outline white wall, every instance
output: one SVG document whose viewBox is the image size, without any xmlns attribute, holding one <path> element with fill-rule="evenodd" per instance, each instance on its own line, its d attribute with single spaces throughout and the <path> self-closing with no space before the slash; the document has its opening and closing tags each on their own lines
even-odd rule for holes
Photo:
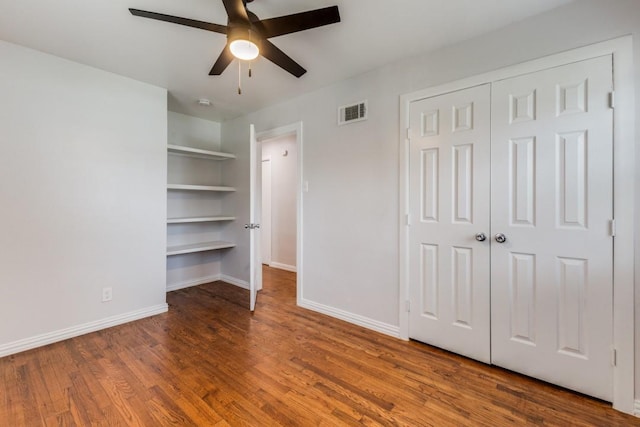
<svg viewBox="0 0 640 427">
<path fill-rule="evenodd" d="M 168 143 L 173 144 L 214 151 L 220 151 L 221 147 L 220 138 L 221 127 L 219 123 L 169 111 L 168 114 Z"/>
<path fill-rule="evenodd" d="M 208 251 L 167 257 L 167 291 L 217 280 L 221 273 L 221 254 L 217 251 Z M 169 144 L 178 145 L 220 152 L 220 123 L 172 112 L 168 112 L 168 126 Z M 174 184 L 189 184 L 216 185 L 222 182 L 222 170 L 225 162 L 214 161 L 176 155 L 167 155 L 168 168 L 167 183 Z M 169 191 L 167 195 L 167 213 L 169 218 L 218 215 L 222 213 L 222 200 L 227 195 L 207 192 Z M 168 246 L 220 240 L 221 231 L 227 223 L 210 223 L 171 224 L 166 227 Z"/>
<path fill-rule="evenodd" d="M 261 142 L 262 148 L 262 159 L 269 158 L 271 162 L 271 250 L 271 256 L 270 265 L 276 267 L 295 271 L 296 265 L 296 221 L 297 157 L 296 138 L 294 134 L 275 138 Z"/>
<path fill-rule="evenodd" d="M 0 252 L 0 356 L 127 320 L 166 311 L 165 295 L 166 135 L 167 118 L 165 90 L 15 45 L 0 41 L 0 154 L 0 222 L 2 226 Z M 113 301 L 101 303 L 103 287 L 113 287 Z"/>
<path fill-rule="evenodd" d="M 303 156 L 303 179 L 309 181 L 309 192 L 303 194 L 303 298 L 360 319 L 370 319 L 372 325 L 391 332 L 398 326 L 398 245 L 399 95 L 570 49 L 629 34 L 633 34 L 635 95 L 637 104 L 640 91 L 640 2 L 633 0 L 602 1 L 583 0 L 515 24 L 487 35 L 388 66 L 222 124 L 223 145 L 240 155 L 229 174 L 240 188 L 232 202 L 238 212 L 248 212 L 248 123 L 254 123 L 258 132 L 302 121 L 304 125 Z M 230 276 L 248 278 L 248 236 L 236 227 L 231 238 L 240 239 L 238 250 L 227 259 L 223 268 Z M 337 106 L 364 99 L 369 100 L 369 120 L 340 127 L 335 124 Z M 636 391 L 640 391 L 640 351 L 636 351 Z M 640 307 L 640 286 L 636 276 L 636 307 Z M 636 349 L 640 342 L 640 327 L 636 321 Z M 636 270 L 640 272 L 640 251 L 636 251 Z M 640 124 L 640 108 L 636 108 L 636 122 Z M 636 207 L 640 192 L 640 184 L 636 190 Z M 640 238 L 636 230 L 636 242 L 640 248 Z M 636 154 L 640 165 L 640 148 Z M 248 222 L 243 218 L 238 223 Z"/>
</svg>

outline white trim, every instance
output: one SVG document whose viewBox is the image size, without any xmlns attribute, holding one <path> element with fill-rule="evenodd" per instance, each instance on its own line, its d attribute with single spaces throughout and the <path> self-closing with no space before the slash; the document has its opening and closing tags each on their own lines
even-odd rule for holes
<svg viewBox="0 0 640 427">
<path fill-rule="evenodd" d="M 298 306 L 333 317 L 362 327 L 387 335 L 397 338 L 399 337 L 399 328 L 395 326 L 359 315 L 335 308 L 304 299 L 300 299 Z"/>
<path fill-rule="evenodd" d="M 166 292 L 169 292 L 190 287 L 197 286 L 208 283 L 216 281 L 222 280 L 220 274 L 215 275 L 199 278 L 194 280 L 190 280 L 177 283 L 173 284 L 168 284 L 166 288 Z"/>
<path fill-rule="evenodd" d="M 272 260 L 272 238 L 273 233 L 272 229 L 273 225 L 273 209 L 272 205 L 273 201 L 273 165 L 271 156 L 262 157 L 261 169 L 262 173 L 261 186 L 261 197 L 262 199 L 260 204 L 261 220 L 260 218 L 261 226 L 261 232 L 268 230 L 269 246 L 264 244 L 266 233 L 262 234 L 261 241 L 263 248 L 268 246 L 268 253 L 261 252 L 261 262 L 264 264 L 270 264 Z M 266 227 L 264 203 L 265 195 L 265 184 L 264 180 L 265 170 L 265 162 L 269 164 L 269 211 L 269 222 L 268 227 Z"/>
<path fill-rule="evenodd" d="M 399 207 L 399 314 L 399 336 L 408 340 L 409 315 L 404 308 L 408 297 L 408 279 L 409 259 L 408 255 L 409 229 L 404 220 L 409 212 L 409 149 L 409 141 L 407 133 L 409 126 L 409 109 L 410 103 L 421 99 L 571 63 L 605 55 L 613 55 L 614 65 L 614 81 L 616 92 L 616 107 L 614 111 L 614 208 L 617 232 L 614 242 L 614 325 L 613 338 L 618 357 L 613 376 L 613 407 L 621 412 L 634 413 L 634 259 L 635 255 L 634 248 L 634 200 L 637 190 L 635 186 L 635 147 L 633 56 L 631 35 L 544 57 L 479 75 L 403 95 L 400 99 L 400 169 L 399 184 L 400 188 Z"/>
<path fill-rule="evenodd" d="M 274 268 L 289 271 L 294 273 L 297 271 L 296 266 L 289 265 L 276 262 L 272 262 L 268 264 L 268 266 Z"/>
<path fill-rule="evenodd" d="M 248 290 L 250 289 L 250 284 L 246 281 L 230 276 L 222 274 L 223 275 L 220 275 L 218 280 L 225 282 L 232 285 Z"/>
<path fill-rule="evenodd" d="M 54 343 L 89 333 L 119 325 L 151 316 L 167 312 L 169 306 L 165 303 L 137 310 L 127 313 L 113 316 L 99 320 L 58 330 L 16 341 L 0 346 L 0 357 L 4 357 L 13 354 Z"/>
<path fill-rule="evenodd" d="M 297 158 L 297 177 L 296 200 L 296 220 L 297 224 L 296 233 L 296 264 L 297 276 L 296 285 L 297 305 L 301 306 L 303 295 L 303 286 L 304 280 L 303 271 L 303 204 L 303 156 L 303 122 L 301 121 L 292 124 L 256 133 L 256 139 L 258 142 L 286 135 L 296 134 Z"/>
<path fill-rule="evenodd" d="M 614 88 L 616 92 L 616 106 L 614 110 L 614 214 L 616 222 L 616 236 L 614 240 L 614 295 L 613 344 L 617 354 L 617 362 L 614 368 L 613 407 L 623 412 L 632 413 L 635 395 L 635 356 L 634 337 L 635 331 L 634 310 L 634 301 L 635 225 L 635 198 L 637 194 L 635 155 L 635 118 L 632 40 L 629 36 L 618 40 L 610 49 L 614 59 Z"/>
<path fill-rule="evenodd" d="M 633 415 L 637 416 L 635 417 L 640 417 L 640 400 L 635 400 L 634 405 L 634 411 Z"/>
</svg>

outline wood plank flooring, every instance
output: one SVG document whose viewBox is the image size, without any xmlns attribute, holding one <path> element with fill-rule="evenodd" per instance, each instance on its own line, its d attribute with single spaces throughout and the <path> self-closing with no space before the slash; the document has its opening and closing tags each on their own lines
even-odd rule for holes
<svg viewBox="0 0 640 427">
<path fill-rule="evenodd" d="M 265 284 L 255 314 L 248 313 L 248 292 L 220 282 L 168 293 L 170 308 L 168 313 L 0 359 L 0 426 L 218 426 L 328 426 L 351 425 L 458 426 L 544 425 L 549 426 L 640 426 L 640 419 L 614 411 L 608 404 L 421 344 L 387 337 L 295 306 L 295 274 L 265 267 Z"/>
</svg>

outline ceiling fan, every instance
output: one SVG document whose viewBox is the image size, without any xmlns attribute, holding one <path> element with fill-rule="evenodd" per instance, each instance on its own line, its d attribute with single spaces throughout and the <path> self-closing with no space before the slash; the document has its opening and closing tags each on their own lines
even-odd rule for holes
<svg viewBox="0 0 640 427">
<path fill-rule="evenodd" d="M 338 7 L 334 6 L 278 17 L 261 20 L 253 13 L 247 9 L 246 4 L 254 0 L 222 0 L 228 16 L 227 26 L 132 8 L 128 9 L 133 15 L 188 26 L 227 35 L 227 43 L 208 75 L 221 75 L 235 57 L 242 60 L 251 60 L 261 55 L 298 78 L 305 74 L 306 70 L 267 39 L 274 37 L 310 29 L 330 24 L 340 22 Z"/>
</svg>

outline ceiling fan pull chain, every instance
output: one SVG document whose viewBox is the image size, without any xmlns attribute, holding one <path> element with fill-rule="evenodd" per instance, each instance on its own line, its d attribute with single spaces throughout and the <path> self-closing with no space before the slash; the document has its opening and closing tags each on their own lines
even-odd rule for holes
<svg viewBox="0 0 640 427">
<path fill-rule="evenodd" d="M 252 76 L 252 70 L 251 66 L 252 62 L 250 60 L 249 62 L 248 77 L 251 78 Z"/>
<path fill-rule="evenodd" d="M 238 60 L 238 94 L 240 95 L 242 94 L 241 85 L 241 61 Z"/>
</svg>

